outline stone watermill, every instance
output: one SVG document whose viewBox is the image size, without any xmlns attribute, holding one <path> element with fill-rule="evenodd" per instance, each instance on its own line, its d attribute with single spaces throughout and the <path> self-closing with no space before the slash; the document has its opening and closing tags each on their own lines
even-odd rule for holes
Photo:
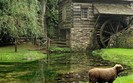
<svg viewBox="0 0 133 83">
<path fill-rule="evenodd" d="M 67 45 L 73 50 L 85 50 L 88 48 L 94 48 L 98 46 L 103 47 L 107 47 L 111 36 L 124 30 L 125 30 L 131 26 L 132 22 L 133 11 L 132 6 L 133 1 L 131 0 L 64 0 L 59 0 L 59 28 L 58 32 L 60 37 L 58 38 L 61 39 L 65 39 L 66 45 Z"/>
</svg>

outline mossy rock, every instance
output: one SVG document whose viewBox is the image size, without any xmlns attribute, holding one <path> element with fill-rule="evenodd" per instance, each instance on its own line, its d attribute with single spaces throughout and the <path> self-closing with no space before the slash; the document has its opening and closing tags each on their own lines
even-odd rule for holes
<svg viewBox="0 0 133 83">
<path fill-rule="evenodd" d="M 112 36 L 111 36 L 109 44 L 110 46 L 108 47 L 114 47 L 127 48 L 133 48 L 133 30 L 131 29 L 127 29 L 129 30 L 126 30 L 121 33 L 116 34 Z"/>
</svg>

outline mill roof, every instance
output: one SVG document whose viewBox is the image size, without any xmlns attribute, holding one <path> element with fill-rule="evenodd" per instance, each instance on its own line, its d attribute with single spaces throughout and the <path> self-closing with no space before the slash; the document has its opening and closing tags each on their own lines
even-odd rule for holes
<svg viewBox="0 0 133 83">
<path fill-rule="evenodd" d="M 97 14 L 108 14 L 121 15 L 133 15 L 133 10 L 129 5 L 121 4 L 114 4 L 100 3 L 95 3 L 94 6 L 95 9 Z"/>
</svg>

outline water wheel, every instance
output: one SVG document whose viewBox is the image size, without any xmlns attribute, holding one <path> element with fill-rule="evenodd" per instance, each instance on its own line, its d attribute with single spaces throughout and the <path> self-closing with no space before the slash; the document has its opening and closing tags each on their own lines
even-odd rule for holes
<svg viewBox="0 0 133 83">
<path fill-rule="evenodd" d="M 123 21 L 117 20 L 108 20 L 104 22 L 101 26 L 101 28 L 100 26 L 97 30 L 97 35 L 98 43 L 103 47 L 107 47 L 108 45 L 109 39 L 110 41 L 110 36 L 115 34 L 121 31 L 126 28 L 127 28 L 127 25 L 122 22 Z"/>
</svg>

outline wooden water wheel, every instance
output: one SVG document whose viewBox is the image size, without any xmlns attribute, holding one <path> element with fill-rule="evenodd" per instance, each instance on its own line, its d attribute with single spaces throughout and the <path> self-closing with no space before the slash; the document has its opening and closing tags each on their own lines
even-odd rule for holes
<svg viewBox="0 0 133 83">
<path fill-rule="evenodd" d="M 127 25 L 122 22 L 123 21 L 117 20 L 108 20 L 104 22 L 101 26 L 101 28 L 100 26 L 97 30 L 97 39 L 99 44 L 103 47 L 107 47 L 108 45 L 109 39 L 110 41 L 110 36 L 115 34 L 121 31 L 122 31 L 122 30 L 127 28 Z"/>
</svg>

